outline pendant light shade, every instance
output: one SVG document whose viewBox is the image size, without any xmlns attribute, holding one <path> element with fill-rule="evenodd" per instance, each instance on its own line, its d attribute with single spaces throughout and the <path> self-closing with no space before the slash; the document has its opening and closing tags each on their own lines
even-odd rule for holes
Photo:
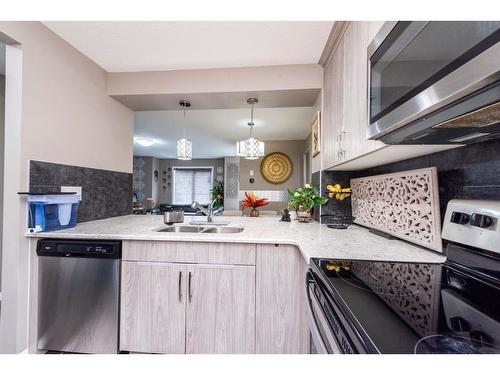
<svg viewBox="0 0 500 375">
<path fill-rule="evenodd" d="M 237 142 L 237 155 L 244 157 L 249 160 L 255 160 L 262 156 L 264 156 L 265 152 L 264 147 L 264 142 L 258 140 L 252 137 L 241 141 Z"/>
<path fill-rule="evenodd" d="M 191 160 L 192 158 L 192 144 L 191 140 L 183 138 L 177 140 L 177 159 L 182 160 Z"/>
<path fill-rule="evenodd" d="M 192 160 L 192 141 L 186 138 L 186 108 L 189 108 L 191 104 L 188 100 L 182 100 L 178 103 L 184 110 L 183 133 L 183 138 L 177 140 L 177 159 L 182 160 Z"/>
<path fill-rule="evenodd" d="M 249 160 L 255 160 L 264 155 L 264 142 L 260 141 L 253 137 L 253 128 L 254 124 L 253 119 L 253 109 L 255 104 L 258 103 L 258 99 L 254 98 L 248 98 L 247 102 L 251 107 L 251 120 L 248 124 L 250 127 L 250 137 L 244 140 L 237 143 L 237 155 L 242 156 Z"/>
</svg>

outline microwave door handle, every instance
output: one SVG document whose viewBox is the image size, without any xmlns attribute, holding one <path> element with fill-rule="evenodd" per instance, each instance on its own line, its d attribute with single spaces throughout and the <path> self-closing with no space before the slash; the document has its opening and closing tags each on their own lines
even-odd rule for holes
<svg viewBox="0 0 500 375">
<path fill-rule="evenodd" d="M 309 285 L 315 281 L 310 281 L 310 271 L 308 271 L 306 275 L 305 283 L 305 287 L 307 302 L 307 306 L 310 324 L 311 333 L 316 349 L 319 354 L 328 354 L 328 351 L 325 345 L 319 329 L 319 327 L 315 316 L 313 310 L 310 292 Z"/>
</svg>

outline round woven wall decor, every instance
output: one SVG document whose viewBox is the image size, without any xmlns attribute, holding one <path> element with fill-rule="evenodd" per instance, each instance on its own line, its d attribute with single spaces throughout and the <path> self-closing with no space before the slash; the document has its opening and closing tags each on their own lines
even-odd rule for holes
<svg viewBox="0 0 500 375">
<path fill-rule="evenodd" d="M 264 157 L 261 164 L 260 169 L 262 175 L 267 182 L 274 184 L 281 184 L 285 182 L 289 179 L 292 174 L 293 166 L 291 159 L 285 154 L 280 152 L 273 152 Z"/>
</svg>

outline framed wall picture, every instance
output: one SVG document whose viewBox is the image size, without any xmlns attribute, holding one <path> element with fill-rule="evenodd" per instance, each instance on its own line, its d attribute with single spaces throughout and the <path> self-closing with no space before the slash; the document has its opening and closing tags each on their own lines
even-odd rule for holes
<svg viewBox="0 0 500 375">
<path fill-rule="evenodd" d="M 320 111 L 317 111 L 311 125 L 311 149 L 312 157 L 315 157 L 320 151 L 320 142 L 321 144 L 320 135 Z"/>
</svg>

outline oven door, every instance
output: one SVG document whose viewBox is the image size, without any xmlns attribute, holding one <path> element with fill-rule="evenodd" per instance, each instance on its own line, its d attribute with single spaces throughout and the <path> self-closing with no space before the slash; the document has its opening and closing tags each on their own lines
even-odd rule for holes
<svg viewBox="0 0 500 375">
<path fill-rule="evenodd" d="M 336 336 L 334 330 L 329 321 L 324 309 L 324 305 L 326 302 L 326 298 L 321 298 L 317 295 L 323 293 L 319 285 L 315 279 L 311 271 L 307 271 L 305 284 L 309 318 L 309 323 L 312 341 L 316 350 L 316 354 L 342 354 L 343 352 L 338 345 Z"/>
</svg>

